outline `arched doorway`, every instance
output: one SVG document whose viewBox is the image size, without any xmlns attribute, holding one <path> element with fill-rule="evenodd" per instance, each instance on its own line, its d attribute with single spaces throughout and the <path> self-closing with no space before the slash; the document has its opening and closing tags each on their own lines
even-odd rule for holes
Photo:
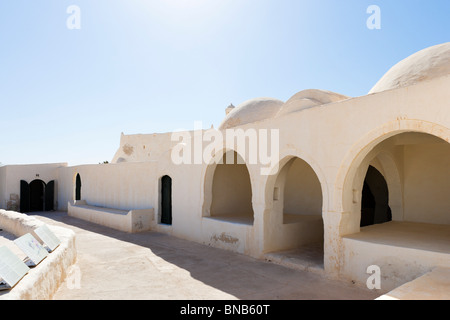
<svg viewBox="0 0 450 320">
<path fill-rule="evenodd" d="M 362 193 L 361 208 L 361 219 L 360 226 L 362 227 L 387 222 L 392 220 L 392 213 L 389 204 L 389 193 L 387 184 L 382 174 L 372 166 L 369 166 L 364 182 Z"/>
<path fill-rule="evenodd" d="M 21 180 L 20 183 L 20 212 L 25 213 L 31 212 L 30 211 L 30 186 L 25 180 Z"/>
<path fill-rule="evenodd" d="M 81 200 L 81 188 L 82 184 L 81 181 L 81 177 L 79 173 L 77 173 L 75 181 L 75 200 Z"/>
<path fill-rule="evenodd" d="M 448 212 L 450 208 L 450 163 L 450 143 L 430 134 L 417 132 L 403 132 L 391 136 L 379 142 L 369 150 L 354 169 L 351 179 L 351 187 L 345 186 L 344 201 L 347 205 L 345 210 L 349 213 L 346 225 L 341 225 L 341 230 L 345 231 L 344 235 L 359 232 L 360 227 L 392 221 L 403 221 L 436 224 L 450 224 L 450 216 Z"/>
<path fill-rule="evenodd" d="M 170 176 L 165 175 L 161 179 L 161 193 L 160 197 L 161 201 L 160 206 L 161 204 L 161 223 L 164 224 L 168 225 L 172 225 L 172 180 Z"/>
<path fill-rule="evenodd" d="M 24 180 L 20 180 L 20 212 L 24 213 L 42 211 L 50 211 L 54 210 L 54 204 L 55 182 L 54 180 L 48 182 L 47 185 L 43 180 L 36 179 L 29 184 Z"/>
<path fill-rule="evenodd" d="M 32 181 L 29 185 L 30 189 L 30 205 L 29 209 L 31 212 L 38 211 L 44 211 L 45 205 L 45 192 L 46 184 L 41 180 L 37 179 Z"/>
<path fill-rule="evenodd" d="M 265 213 L 264 226 L 265 233 L 264 240 L 264 251 L 269 254 L 268 257 L 272 260 L 291 258 L 302 264 L 323 269 L 323 257 L 324 229 L 322 215 L 323 200 L 321 183 L 312 167 L 305 161 L 297 157 L 290 157 L 281 161 L 282 166 L 277 176 L 268 180 L 266 197 L 272 197 L 266 202 L 268 207 Z"/>
<path fill-rule="evenodd" d="M 383 272 L 385 286 L 397 286 L 418 277 L 431 269 L 450 253 L 448 246 L 442 245 L 450 242 L 450 177 L 450 144 L 440 137 L 449 136 L 450 132 L 442 128 L 437 132 L 438 126 L 421 122 L 417 130 L 428 130 L 434 134 L 409 130 L 391 132 L 384 130 L 367 142 L 363 148 L 355 149 L 355 158 L 348 168 L 342 196 L 343 207 L 339 230 L 344 246 L 334 246 L 333 251 L 339 253 L 332 259 L 340 259 L 339 273 L 346 277 L 354 277 L 363 284 L 367 279 L 365 275 L 368 266 L 377 265 Z M 373 210 L 369 217 L 365 216 L 367 208 Z M 413 122 L 407 122 L 410 127 Z"/>
<path fill-rule="evenodd" d="M 229 221 L 246 224 L 253 224 L 254 216 L 252 201 L 252 190 L 249 171 L 246 165 L 237 153 L 233 151 L 229 151 L 223 155 L 222 161 L 215 166 L 212 182 L 211 191 L 211 202 L 209 210 L 209 216 Z"/>
<path fill-rule="evenodd" d="M 50 211 L 54 210 L 54 203 L 55 185 L 55 181 L 53 180 L 47 183 L 45 187 L 45 202 L 44 200 L 45 211 Z"/>
</svg>

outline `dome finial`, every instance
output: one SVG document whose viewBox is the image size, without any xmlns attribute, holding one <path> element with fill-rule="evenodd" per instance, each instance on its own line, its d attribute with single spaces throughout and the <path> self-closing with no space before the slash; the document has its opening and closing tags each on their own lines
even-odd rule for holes
<svg viewBox="0 0 450 320">
<path fill-rule="evenodd" d="M 225 109 L 226 115 L 228 115 L 234 108 L 235 110 L 235 107 L 232 103 Z"/>
</svg>

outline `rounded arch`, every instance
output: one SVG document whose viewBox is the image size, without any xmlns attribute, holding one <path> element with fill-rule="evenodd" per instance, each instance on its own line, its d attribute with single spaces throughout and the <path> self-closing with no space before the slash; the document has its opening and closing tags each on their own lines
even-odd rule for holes
<svg viewBox="0 0 450 320">
<path fill-rule="evenodd" d="M 203 180 L 203 201 L 202 216 L 207 217 L 215 217 L 230 220 L 239 221 L 248 224 L 253 224 L 254 217 L 252 183 L 249 170 L 241 155 L 233 149 L 224 148 L 217 152 L 215 154 L 206 168 Z"/>
<path fill-rule="evenodd" d="M 46 183 L 43 181 L 39 179 L 34 179 L 36 180 L 31 181 L 29 185 L 30 187 L 30 211 L 32 212 L 41 211 L 45 211 L 45 195 Z"/>
<path fill-rule="evenodd" d="M 375 147 L 366 157 L 364 162 L 360 164 L 360 168 L 357 173 L 358 179 L 354 182 L 352 192 L 352 202 L 356 203 L 358 198 L 362 197 L 362 193 L 367 173 L 370 167 L 375 168 L 382 176 L 387 184 L 388 194 L 388 203 L 392 216 L 392 220 L 397 221 L 403 221 L 403 203 L 402 199 L 403 191 L 399 169 L 394 159 L 394 156 L 388 151 Z"/>
<path fill-rule="evenodd" d="M 163 175 L 159 180 L 159 210 L 158 219 L 159 223 L 167 225 L 172 225 L 172 178 L 168 175 Z"/>
<path fill-rule="evenodd" d="M 323 265 L 323 241 L 324 237 L 323 216 L 326 199 L 326 183 L 322 175 L 307 161 L 292 151 L 284 153 L 279 163 L 279 167 L 277 173 L 267 177 L 265 188 L 264 233 L 264 252 L 283 251 L 311 245 L 317 247 L 314 256 L 315 261 Z"/>
<path fill-rule="evenodd" d="M 359 232 L 360 228 L 359 223 L 361 192 L 363 186 L 365 174 L 367 171 L 370 161 L 376 158 L 383 164 L 383 170 L 390 173 L 385 175 L 390 194 L 394 193 L 397 196 L 391 196 L 393 220 L 402 220 L 404 215 L 404 207 L 401 201 L 402 188 L 400 180 L 400 174 L 392 158 L 380 148 L 381 144 L 391 138 L 404 133 L 413 133 L 429 135 L 442 140 L 448 143 L 450 140 L 450 129 L 438 124 L 419 120 L 398 120 L 386 124 L 373 130 L 360 139 L 347 154 L 339 170 L 334 188 L 335 197 L 333 205 L 337 211 L 343 213 L 339 229 L 340 235 L 344 235 Z"/>
<path fill-rule="evenodd" d="M 280 152 L 280 160 L 272 173 L 273 174 L 268 175 L 265 182 L 264 193 L 265 205 L 266 209 L 270 209 L 273 205 L 273 189 L 276 181 L 281 171 L 287 163 L 293 159 L 297 158 L 303 160 L 307 165 L 311 167 L 317 178 L 320 184 L 322 197 L 322 213 L 327 212 L 329 205 L 329 197 L 328 184 L 325 175 L 323 171 L 316 161 L 313 160 L 313 158 L 297 149 L 285 149 Z"/>
<path fill-rule="evenodd" d="M 222 162 L 224 155 L 230 152 L 236 152 L 240 156 L 234 149 L 226 148 L 222 148 L 215 152 L 209 162 L 205 167 L 202 177 L 202 204 L 203 202 L 202 211 L 202 216 L 206 217 L 210 217 L 210 211 L 212 199 L 212 189 L 214 173 L 218 164 Z"/>
<path fill-rule="evenodd" d="M 76 172 L 73 177 L 73 199 L 74 201 L 78 201 L 82 199 L 81 196 L 81 191 L 82 185 L 81 176 L 79 172 Z"/>
</svg>

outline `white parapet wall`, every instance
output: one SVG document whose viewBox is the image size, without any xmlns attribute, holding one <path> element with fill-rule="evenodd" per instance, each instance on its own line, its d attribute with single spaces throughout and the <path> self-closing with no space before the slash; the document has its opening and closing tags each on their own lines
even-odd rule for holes
<svg viewBox="0 0 450 320">
<path fill-rule="evenodd" d="M 135 210 L 122 210 L 110 208 L 95 206 L 87 204 L 85 200 L 78 200 L 77 202 L 68 202 L 68 215 L 74 217 L 121 231 L 133 233 L 148 231 L 152 229 L 152 223 L 154 220 L 154 208 Z"/>
<path fill-rule="evenodd" d="M 71 266 L 75 263 L 77 255 L 75 241 L 75 233 L 69 229 L 56 226 L 48 226 L 51 230 L 60 240 L 61 244 L 40 263 L 29 271 L 9 292 L 0 296 L 0 300 L 46 300 L 51 299 L 54 294 L 65 280 L 69 273 Z M 10 211 L 0 210 L 0 225 L 2 229 L 18 237 L 30 233 L 37 239 L 39 239 L 33 231 L 44 223 L 35 218 L 21 213 Z"/>
</svg>

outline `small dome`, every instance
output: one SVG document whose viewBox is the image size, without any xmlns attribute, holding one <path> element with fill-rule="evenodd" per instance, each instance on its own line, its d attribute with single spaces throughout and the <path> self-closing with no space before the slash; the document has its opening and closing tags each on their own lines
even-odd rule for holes
<svg viewBox="0 0 450 320">
<path fill-rule="evenodd" d="M 310 108 L 316 106 L 322 105 L 339 101 L 349 99 L 349 97 L 329 91 L 324 90 L 312 89 L 308 89 L 299 92 L 290 98 L 280 110 L 277 115 L 278 116 Z"/>
<path fill-rule="evenodd" d="M 425 81 L 440 77 L 445 76 L 450 74 L 450 42 L 430 47 L 422 50 L 412 55 L 401 61 L 391 68 L 378 82 L 371 90 L 369 94 L 412 85 Z"/>
<path fill-rule="evenodd" d="M 247 101 L 239 105 L 229 112 L 219 127 L 219 130 L 223 130 L 238 126 L 263 120 L 274 117 L 277 114 L 284 102 L 280 100 L 271 98 L 256 98 Z"/>
</svg>

